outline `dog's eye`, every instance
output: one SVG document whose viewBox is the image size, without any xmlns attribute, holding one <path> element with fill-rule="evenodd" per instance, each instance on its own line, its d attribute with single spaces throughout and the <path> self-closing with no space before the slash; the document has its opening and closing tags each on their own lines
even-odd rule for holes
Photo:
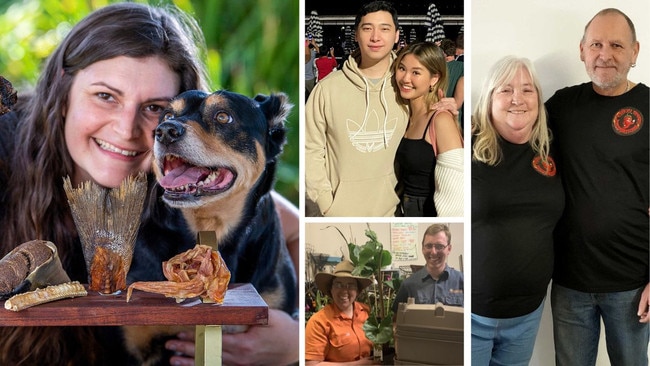
<svg viewBox="0 0 650 366">
<path fill-rule="evenodd" d="M 232 122 L 232 117 L 228 114 L 225 112 L 220 112 L 216 114 L 214 118 L 215 120 L 216 121 L 222 124 L 224 124 Z"/>
<path fill-rule="evenodd" d="M 172 112 L 165 112 L 163 116 L 163 120 L 167 120 L 173 118 L 174 116 Z"/>
</svg>

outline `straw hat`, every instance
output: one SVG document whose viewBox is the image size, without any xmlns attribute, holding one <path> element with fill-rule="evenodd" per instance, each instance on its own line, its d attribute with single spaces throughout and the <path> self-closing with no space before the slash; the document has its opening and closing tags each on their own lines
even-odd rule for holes
<svg viewBox="0 0 650 366">
<path fill-rule="evenodd" d="M 333 273 L 321 272 L 317 273 L 315 277 L 315 283 L 317 287 L 322 293 L 327 294 L 329 289 L 328 287 L 335 277 L 344 278 L 353 278 L 357 280 L 361 285 L 362 289 L 369 286 L 373 281 L 369 278 L 357 276 L 353 276 L 351 272 L 354 270 L 354 266 L 351 262 L 347 260 L 343 260 L 335 266 Z"/>
</svg>

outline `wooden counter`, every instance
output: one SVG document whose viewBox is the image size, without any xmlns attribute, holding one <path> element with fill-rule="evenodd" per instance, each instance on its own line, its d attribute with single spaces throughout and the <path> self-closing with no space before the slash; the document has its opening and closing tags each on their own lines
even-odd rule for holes
<svg viewBox="0 0 650 366">
<path fill-rule="evenodd" d="M 17 312 L 4 309 L 0 310 L 0 325 L 7 326 L 94 326 L 129 325 L 266 325 L 268 318 L 268 307 L 251 284 L 230 284 L 222 305 L 204 304 L 197 300 L 187 300 L 179 304 L 172 298 L 167 298 L 162 295 L 134 290 L 130 302 L 126 303 L 126 291 L 119 295 L 101 295 L 93 291 L 88 291 L 88 296 L 61 300 L 36 306 Z"/>
<path fill-rule="evenodd" d="M 266 325 L 268 321 L 268 307 L 251 284 L 230 284 L 222 305 L 204 304 L 197 300 L 186 300 L 179 304 L 172 298 L 167 298 L 162 295 L 134 290 L 130 302 L 126 303 L 126 291 L 119 295 L 101 295 L 94 291 L 88 291 L 88 296 L 61 300 L 36 306 L 17 312 L 0 308 L 0 325 L 5 326 L 104 326 L 127 325 L 196 325 L 197 345 L 196 364 L 221 365 L 221 325 Z"/>
</svg>

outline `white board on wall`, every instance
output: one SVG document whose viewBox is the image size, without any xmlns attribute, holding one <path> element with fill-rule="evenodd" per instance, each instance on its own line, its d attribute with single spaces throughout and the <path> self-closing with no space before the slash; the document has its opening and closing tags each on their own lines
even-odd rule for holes
<svg viewBox="0 0 650 366">
<path fill-rule="evenodd" d="M 418 239 L 418 225 L 411 223 L 391 223 L 391 251 L 394 261 L 412 261 L 418 259 L 419 248 L 418 243 L 420 242 Z"/>
</svg>

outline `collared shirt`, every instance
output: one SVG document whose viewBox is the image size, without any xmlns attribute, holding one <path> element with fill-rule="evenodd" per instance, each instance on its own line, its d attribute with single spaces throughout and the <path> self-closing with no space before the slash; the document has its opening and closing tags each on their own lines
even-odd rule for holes
<svg viewBox="0 0 650 366">
<path fill-rule="evenodd" d="M 373 346 L 371 341 L 367 339 L 362 328 L 369 315 L 369 306 L 355 301 L 354 306 L 353 317 L 351 318 L 340 312 L 336 305 L 330 304 L 325 307 L 312 316 L 307 323 L 305 331 L 305 361 L 322 361 L 347 362 L 362 359 L 370 356 Z"/>
<path fill-rule="evenodd" d="M 415 304 L 434 304 L 439 302 L 445 305 L 460 306 L 464 306 L 464 274 L 446 265 L 438 280 L 433 279 L 425 267 L 414 273 L 401 284 L 393 304 L 393 312 L 397 312 L 399 303 L 406 303 L 409 297 L 415 298 Z"/>
</svg>

